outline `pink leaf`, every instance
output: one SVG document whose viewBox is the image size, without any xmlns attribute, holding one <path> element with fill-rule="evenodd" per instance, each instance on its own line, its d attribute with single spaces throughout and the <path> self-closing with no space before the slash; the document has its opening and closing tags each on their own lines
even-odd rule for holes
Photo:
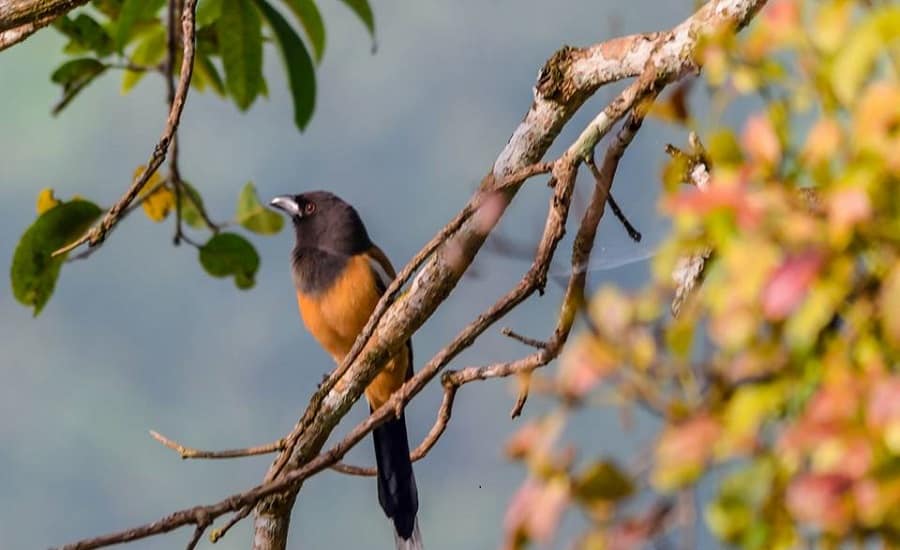
<svg viewBox="0 0 900 550">
<path fill-rule="evenodd" d="M 873 389 L 868 400 L 867 415 L 867 422 L 871 428 L 884 428 L 893 422 L 900 420 L 900 377 L 893 376 L 878 383 Z"/>
<path fill-rule="evenodd" d="M 815 279 L 822 265 L 822 260 L 819 254 L 812 252 L 788 258 L 772 275 L 763 291 L 762 304 L 764 315 L 771 320 L 781 320 L 787 317 L 802 301 L 806 294 L 808 288 Z"/>
<path fill-rule="evenodd" d="M 842 474 L 806 474 L 795 479 L 788 488 L 786 501 L 787 507 L 793 517 L 799 521 L 808 523 L 831 533 L 843 533 L 848 529 L 852 518 L 852 508 L 848 495 L 853 486 L 852 479 Z"/>
<path fill-rule="evenodd" d="M 705 414 L 701 414 L 695 417 L 675 426 L 668 428 L 660 438 L 657 449 L 657 461 L 662 464 L 674 463 L 699 465 L 705 462 L 711 456 L 713 447 L 721 432 L 721 427 L 718 421 L 712 417 Z"/>
<path fill-rule="evenodd" d="M 567 484 L 562 481 L 551 481 L 545 484 L 540 483 L 534 479 L 527 479 L 515 494 L 508 508 L 504 521 L 504 549 L 516 548 L 516 542 L 521 540 L 524 535 L 528 539 L 544 543 L 549 542 L 555 532 L 562 514 L 569 499 Z"/>
<path fill-rule="evenodd" d="M 772 166 L 778 163 L 782 157 L 781 145 L 773 124 L 768 116 L 764 114 L 757 114 L 748 119 L 742 134 L 742 144 L 751 160 Z"/>
</svg>

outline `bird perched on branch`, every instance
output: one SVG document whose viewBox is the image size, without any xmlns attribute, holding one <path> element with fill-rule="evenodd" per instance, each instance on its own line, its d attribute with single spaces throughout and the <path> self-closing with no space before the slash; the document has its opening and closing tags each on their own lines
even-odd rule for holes
<svg viewBox="0 0 900 550">
<path fill-rule="evenodd" d="M 356 210 L 334 194 L 324 191 L 315 191 L 296 195 L 277 196 L 269 204 L 285 213 L 291 218 L 296 234 L 296 242 L 291 255 L 291 269 L 301 316 L 307 328 L 337 364 L 341 364 L 368 320 L 380 298 L 396 275 L 393 267 L 383 251 L 371 241 L 366 229 Z M 380 505 L 394 525 L 397 550 L 419 550 L 422 544 L 416 517 L 418 506 L 417 490 L 409 453 L 409 446 L 404 414 L 373 429 L 377 474 L 377 491 Z M 384 367 L 366 388 L 365 395 L 372 412 L 383 404 L 412 376 L 412 347 L 409 341 Z"/>
</svg>

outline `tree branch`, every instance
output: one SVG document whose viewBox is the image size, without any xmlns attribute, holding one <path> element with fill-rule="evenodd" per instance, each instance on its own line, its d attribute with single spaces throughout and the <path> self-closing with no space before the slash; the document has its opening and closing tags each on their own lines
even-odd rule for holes
<svg viewBox="0 0 900 550">
<path fill-rule="evenodd" d="M 54 256 L 68 252 L 87 242 L 90 247 L 98 246 L 127 211 L 129 206 L 135 199 L 151 177 L 158 169 L 165 159 L 178 127 L 191 80 L 195 49 L 195 13 L 197 0 L 186 0 L 181 14 L 183 55 L 178 84 L 169 112 L 164 130 L 145 168 L 115 205 L 107 212 L 98 225 L 92 228 L 77 240 L 54 252 Z"/>
<path fill-rule="evenodd" d="M 513 339 L 525 345 L 540 349 L 547 347 L 547 343 L 539 340 L 521 335 L 517 333 L 508 327 L 504 327 L 501 331 L 503 335 Z"/>
<path fill-rule="evenodd" d="M 175 441 L 170 439 L 154 430 L 150 430 L 150 435 L 157 441 L 166 447 L 175 451 L 179 454 L 182 459 L 225 459 L 245 457 L 267 454 L 279 451 L 284 448 L 284 438 L 267 444 L 239 449 L 234 449 L 215 451 L 202 450 L 185 446 Z"/>
<path fill-rule="evenodd" d="M 725 27 L 742 28 L 766 0 L 712 0 L 670 32 L 627 37 L 584 49 L 563 48 L 548 60 L 539 75 L 533 104 L 467 205 L 402 271 L 383 297 L 350 354 L 313 396 L 307 408 L 261 485 L 211 505 L 182 510 L 145 526 L 77 543 L 66 548 L 94 548 L 162 533 L 187 524 L 201 525 L 230 512 L 237 512 L 229 526 L 256 505 L 253 546 L 257 550 L 285 549 L 292 506 L 303 480 L 335 464 L 377 425 L 393 417 L 458 354 L 472 344 L 483 332 L 528 297 L 546 286 L 548 268 L 564 230 L 578 166 L 590 157 L 592 149 L 610 128 L 644 99 L 655 95 L 664 85 L 697 68 L 692 53 L 702 35 Z M 550 165 L 552 193 L 544 229 L 533 263 L 517 285 L 467 326 L 382 405 L 329 450 L 320 452 L 331 432 L 386 361 L 409 339 L 451 292 L 516 193 L 522 181 L 510 182 L 510 178 L 530 169 L 530 174 L 546 172 L 548 165 L 530 168 L 543 156 L 564 125 L 602 83 L 640 74 L 640 78 L 630 85 L 594 119 L 564 154 Z M 555 330 L 546 347 L 520 360 L 446 374 L 450 384 L 528 372 L 551 361 L 562 349 L 583 299 L 587 263 L 609 190 L 598 184 L 573 246 L 572 269 Z M 446 390 L 439 416 L 426 441 L 432 446 L 447 427 L 455 392 Z M 422 266 L 402 299 L 396 299 L 399 289 Z M 335 385 L 343 377 L 345 384 Z"/>
<path fill-rule="evenodd" d="M 515 187 L 498 194 L 492 215 L 465 220 L 458 231 L 441 246 L 422 269 L 403 300 L 393 303 L 384 313 L 367 344 L 365 334 L 356 342 L 366 350 L 346 368 L 346 387 L 331 389 L 321 402 L 311 402 L 301 424 L 301 434 L 289 451 L 285 450 L 265 478 L 294 475 L 289 470 L 311 464 L 339 419 L 343 417 L 381 366 L 433 312 L 450 293 L 515 194 Z M 587 75 L 572 72 L 574 62 L 586 56 L 585 51 L 565 48 L 556 53 L 541 70 L 533 104 L 478 189 L 482 192 L 491 189 L 502 177 L 537 161 L 546 151 L 566 122 L 602 82 L 593 71 Z M 720 0 L 709 2 L 679 26 L 649 43 L 644 35 L 630 42 L 617 42 L 613 52 L 599 47 L 600 60 L 640 60 L 639 70 L 645 70 L 653 84 L 667 82 L 696 67 L 692 52 L 700 37 L 723 26 L 742 27 L 763 4 L 765 0 Z M 546 228 L 553 226 L 561 213 L 567 213 L 567 177 L 574 176 L 574 162 L 584 158 L 611 125 L 622 116 L 649 84 L 643 77 L 638 85 L 632 84 L 596 118 L 564 156 L 569 162 L 555 163 L 553 174 L 563 191 L 559 210 L 551 209 Z M 470 344 L 484 329 L 546 281 L 546 274 L 538 273 L 533 286 L 527 281 L 508 299 L 500 300 L 495 310 L 485 313 L 404 386 L 417 390 L 463 348 Z M 291 510 L 299 485 L 289 492 L 267 499 L 257 507 L 253 543 L 254 550 L 272 550 L 285 548 Z M 551 255 L 558 238 L 551 236 L 552 245 L 546 249 Z"/>
<path fill-rule="evenodd" d="M 29 25 L 35 25 L 42 21 L 44 26 L 57 17 L 79 6 L 86 4 L 89 0 L 6 0 L 0 4 L 0 32 Z"/>
<path fill-rule="evenodd" d="M 20 25 L 6 30 L 0 31 L 0 52 L 23 41 L 37 31 L 53 22 L 59 16 L 55 15 L 49 15 Z"/>
</svg>

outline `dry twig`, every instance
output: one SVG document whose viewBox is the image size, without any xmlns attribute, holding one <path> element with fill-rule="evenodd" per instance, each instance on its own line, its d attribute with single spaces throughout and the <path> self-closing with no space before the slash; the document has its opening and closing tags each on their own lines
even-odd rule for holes
<svg viewBox="0 0 900 550">
<path fill-rule="evenodd" d="M 706 248 L 692 255 L 680 258 L 673 272 L 672 277 L 676 284 L 675 296 L 671 305 L 672 316 L 677 316 L 686 302 L 702 281 L 707 263 L 713 253 L 712 248 Z M 711 181 L 709 162 L 702 144 L 696 134 L 692 132 L 689 139 L 691 149 L 690 153 L 683 152 L 671 145 L 667 146 L 666 151 L 669 155 L 675 158 L 684 158 L 686 162 L 686 171 L 685 176 L 686 182 L 695 186 L 702 192 L 707 190 Z"/>
</svg>

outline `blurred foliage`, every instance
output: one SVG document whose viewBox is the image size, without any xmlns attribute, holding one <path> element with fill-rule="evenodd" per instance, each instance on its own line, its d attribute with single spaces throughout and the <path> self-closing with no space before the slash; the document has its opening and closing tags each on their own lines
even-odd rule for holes
<svg viewBox="0 0 900 550">
<path fill-rule="evenodd" d="M 196 12 L 196 45 L 191 87 L 197 92 L 208 90 L 233 101 L 240 111 L 248 110 L 259 96 L 268 93 L 263 71 L 264 43 L 274 43 L 281 53 L 293 102 L 295 126 L 301 131 L 307 127 L 314 110 L 316 93 L 315 66 L 324 56 L 326 37 L 324 22 L 314 0 L 281 0 L 274 5 L 266 0 L 199 0 Z M 51 73 L 51 81 L 61 87 L 62 95 L 52 112 L 58 115 L 91 83 L 108 72 L 121 71 L 121 92 L 126 95 L 148 74 L 177 79 L 182 54 L 180 13 L 176 14 L 173 30 L 168 25 L 168 3 L 164 0 L 93 0 L 89 5 L 59 17 L 52 26 L 68 39 L 63 50 L 66 60 Z M 259 235 L 277 234 L 283 227 L 283 218 L 263 208 L 251 183 L 241 190 L 234 222 L 212 223 L 205 210 L 201 193 L 172 169 L 167 176 L 155 171 L 136 200 L 148 218 L 157 223 L 171 218 L 174 211 L 180 213 L 180 224 L 212 233 L 207 243 L 197 246 L 202 267 L 216 277 L 234 276 L 236 285 L 242 289 L 252 288 L 260 260 L 251 242 L 236 234 L 219 232 L 232 223 Z M 61 203 L 54 198 L 52 189 L 45 189 L 38 194 L 38 218 L 21 238 L 13 260 L 11 280 L 15 298 L 38 314 L 51 296 L 65 258 L 51 258 L 50 253 L 76 239 L 99 218 L 100 207 L 84 200 Z M 374 40 L 374 17 L 367 0 L 340 0 L 358 17 Z M 166 65 L 171 40 L 173 67 Z M 143 172 L 144 166 L 136 167 L 134 178 Z"/>
<path fill-rule="evenodd" d="M 698 133 L 707 148 L 679 153 L 661 169 L 665 190 L 660 209 L 673 220 L 673 233 L 653 262 L 654 282 L 633 294 L 606 287 L 595 294 L 586 311 L 596 329 L 582 334 L 565 350 L 558 374 L 533 375 L 532 389 L 558 397 L 560 407 L 522 428 L 508 445 L 509 455 L 527 465 L 529 476 L 509 506 L 505 527 L 507 549 L 551 541 L 560 517 L 569 509 L 578 509 L 590 521 L 575 546 L 585 550 L 640 547 L 676 528 L 693 531 L 693 507 L 703 494 L 701 521 L 724 544 L 755 550 L 815 546 L 900 548 L 900 195 L 900 5 L 890 2 L 838 0 L 772 0 L 746 31 L 707 39 L 697 54 L 712 104 L 711 122 L 698 121 L 690 111 L 689 86 L 680 86 L 655 107 L 651 115 Z M 607 406 L 611 403 L 628 410 L 640 406 L 659 420 L 659 430 L 645 452 L 621 467 L 607 457 L 578 456 L 578 442 L 563 439 L 566 420 L 575 408 Z M 669 313 L 679 261 L 708 247 L 712 250 L 702 284 L 676 317 Z M 706 162 L 712 178 L 706 191 L 688 184 L 691 162 Z M 722 116 L 748 110 L 754 110 L 737 131 L 718 121 Z"/>
</svg>

